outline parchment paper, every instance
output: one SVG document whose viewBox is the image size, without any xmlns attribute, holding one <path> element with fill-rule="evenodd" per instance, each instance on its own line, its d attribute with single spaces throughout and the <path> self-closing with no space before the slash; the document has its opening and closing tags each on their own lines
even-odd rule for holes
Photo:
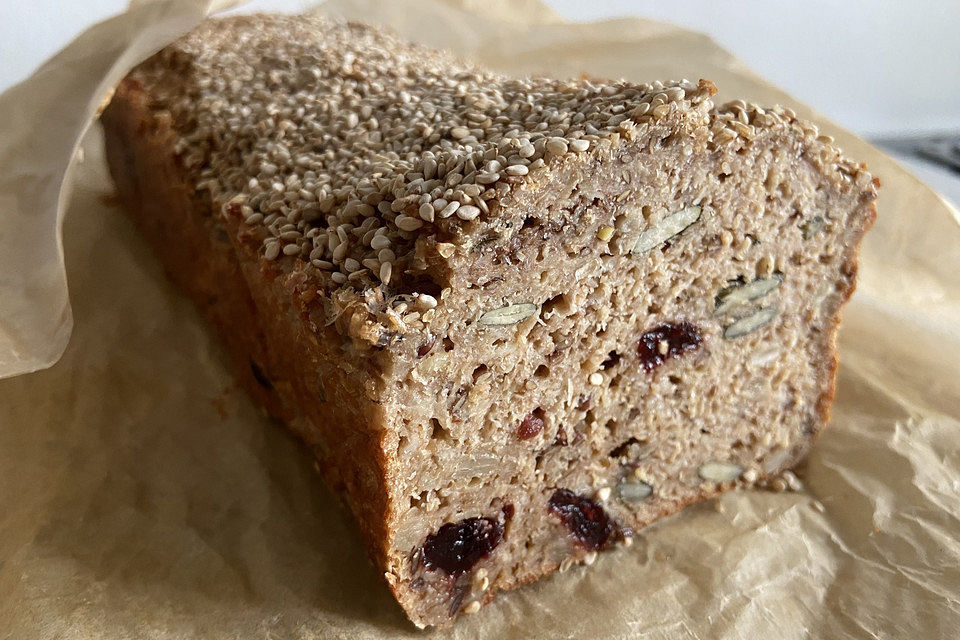
<svg viewBox="0 0 960 640">
<path fill-rule="evenodd" d="M 0 636 L 11 638 L 387 638 L 424 636 L 407 622 L 365 555 L 353 528 L 323 487 L 305 450 L 257 411 L 232 381 L 225 355 L 190 304 L 166 281 L 147 247 L 114 204 L 95 129 L 86 137 L 82 162 L 73 150 L 105 93 L 130 66 L 195 24 L 206 8 L 201 2 L 143 2 L 123 16 L 93 28 L 22 84 L 0 98 L 0 376 L 45 369 L 0 381 Z M 641 531 L 633 547 L 604 554 L 590 570 L 577 568 L 507 595 L 437 638 L 956 638 L 960 632 L 960 232 L 955 210 L 884 155 L 815 115 L 755 76 L 704 36 L 635 18 L 595 24 L 568 24 L 534 0 L 331 0 L 323 11 L 391 26 L 409 37 L 449 48 L 506 72 L 660 79 L 706 77 L 718 83 L 722 95 L 788 105 L 815 120 L 883 180 L 879 218 L 863 249 L 860 288 L 847 309 L 841 337 L 842 364 L 833 421 L 801 472 L 806 488 L 800 493 L 736 492 Z M 63 238 L 74 323 L 72 335 L 57 230 L 58 203 L 64 207 Z M 76 157 L 68 189 L 60 190 L 70 157 Z"/>
</svg>

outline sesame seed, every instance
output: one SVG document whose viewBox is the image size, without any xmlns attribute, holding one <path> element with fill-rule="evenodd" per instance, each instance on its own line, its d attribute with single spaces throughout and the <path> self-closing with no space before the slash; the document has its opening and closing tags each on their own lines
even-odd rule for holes
<svg viewBox="0 0 960 640">
<path fill-rule="evenodd" d="M 491 184 L 497 182 L 500 178 L 500 173 L 482 173 L 476 176 L 476 180 L 478 184 L 484 184 L 482 185 Z"/>
<path fill-rule="evenodd" d="M 418 212 L 419 216 L 426 222 L 434 222 L 435 212 L 433 206 L 429 203 L 425 203 L 420 205 Z"/>
<path fill-rule="evenodd" d="M 348 281 L 355 281 L 361 279 L 369 274 L 369 269 L 361 269 L 348 275 Z"/>
<path fill-rule="evenodd" d="M 610 498 L 612 491 L 611 487 L 605 486 L 600 488 L 597 493 L 597 497 L 599 501 L 604 502 Z"/>
<path fill-rule="evenodd" d="M 602 374 L 598 372 L 595 372 L 589 375 L 589 382 L 591 385 L 598 386 L 602 384 L 604 380 L 604 378 Z"/>
<path fill-rule="evenodd" d="M 381 250 L 387 248 L 392 244 L 390 238 L 385 235 L 374 235 L 370 242 L 370 247 L 375 250 Z"/>
<path fill-rule="evenodd" d="M 572 151 L 579 152 L 583 152 L 589 149 L 590 144 L 590 140 L 581 139 L 577 139 L 569 141 L 569 147 Z"/>
<path fill-rule="evenodd" d="M 595 551 L 589 551 L 584 557 L 584 564 L 589 566 L 595 563 L 598 557 L 598 553 Z"/>
<path fill-rule="evenodd" d="M 476 218 L 480 213 L 480 209 L 478 207 L 471 205 L 463 205 L 456 210 L 457 216 L 463 220 L 472 220 Z"/>
<path fill-rule="evenodd" d="M 405 215 L 401 215 L 396 218 L 395 223 L 397 227 L 404 231 L 414 231 L 423 226 L 423 221 L 417 218 L 410 217 Z"/>
<path fill-rule="evenodd" d="M 296 244 L 288 244 L 283 246 L 282 253 L 287 256 L 292 256 L 300 253 L 301 251 L 300 247 Z"/>
<path fill-rule="evenodd" d="M 558 156 L 565 154 L 568 150 L 567 142 L 563 138 L 555 137 L 549 139 L 546 144 L 546 150 L 553 155 Z"/>
<path fill-rule="evenodd" d="M 392 273 L 392 264 L 389 262 L 385 262 L 380 265 L 379 273 L 379 277 L 381 281 L 385 284 L 389 284 Z"/>
<path fill-rule="evenodd" d="M 464 607 L 463 612 L 469 615 L 475 614 L 480 611 L 482 604 L 478 601 L 472 601 Z"/>
<path fill-rule="evenodd" d="M 274 242 L 267 245 L 265 249 L 264 256 L 267 260 L 274 260 L 279 256 L 280 252 L 280 247 L 279 243 Z"/>
<path fill-rule="evenodd" d="M 440 218 L 448 218 L 458 211 L 461 205 L 459 201 L 452 201 L 443 208 L 439 213 Z"/>
</svg>

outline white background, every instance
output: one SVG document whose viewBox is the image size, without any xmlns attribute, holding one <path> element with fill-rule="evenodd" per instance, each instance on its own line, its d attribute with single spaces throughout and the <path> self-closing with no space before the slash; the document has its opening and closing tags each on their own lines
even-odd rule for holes
<svg viewBox="0 0 960 640">
<path fill-rule="evenodd" d="M 960 130 L 960 0 L 547 0 L 562 16 L 577 20 L 595 20 L 629 14 L 669 21 L 708 33 L 769 80 L 848 128 L 865 136 L 953 130 Z M 0 0 L 0 91 L 20 79 L 94 21 L 123 10 L 127 0 Z M 310 4 L 306 0 L 255 0 L 252 7 L 293 9 Z"/>
</svg>

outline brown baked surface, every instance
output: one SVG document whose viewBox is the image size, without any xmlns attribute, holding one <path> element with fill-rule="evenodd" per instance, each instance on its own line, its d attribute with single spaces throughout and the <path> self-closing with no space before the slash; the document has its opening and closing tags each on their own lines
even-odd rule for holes
<svg viewBox="0 0 960 640">
<path fill-rule="evenodd" d="M 123 81 L 103 115 L 108 161 L 125 207 L 149 240 L 171 278 L 189 294 L 226 342 L 247 391 L 314 449 L 324 480 L 354 514 L 370 553 L 400 603 L 417 625 L 445 625 L 461 611 L 474 612 L 496 595 L 625 541 L 639 528 L 692 502 L 776 476 L 802 458 L 828 419 L 836 373 L 836 332 L 841 306 L 854 290 L 858 244 L 875 216 L 876 181 L 786 108 L 766 110 L 739 102 L 715 109 L 710 82 L 643 85 L 590 81 L 508 80 L 363 26 L 302 17 L 258 16 L 212 21 L 145 63 Z"/>
</svg>

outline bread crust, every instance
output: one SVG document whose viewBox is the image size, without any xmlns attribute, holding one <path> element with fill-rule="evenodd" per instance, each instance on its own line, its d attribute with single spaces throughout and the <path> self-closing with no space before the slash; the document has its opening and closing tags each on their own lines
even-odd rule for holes
<svg viewBox="0 0 960 640">
<path fill-rule="evenodd" d="M 335 494 L 342 499 L 356 519 L 372 559 L 380 566 L 386 565 L 387 511 L 384 471 L 388 464 L 383 447 L 382 410 L 368 395 L 364 387 L 370 372 L 329 366 L 338 361 L 315 335 L 331 337 L 331 329 L 317 326 L 308 315 L 297 311 L 305 292 L 296 288 L 296 275 L 279 273 L 275 265 L 262 260 L 245 243 L 235 243 L 210 199 L 194 188 L 193 179 L 172 149 L 177 135 L 166 118 L 157 117 L 141 84 L 132 77 L 122 81 L 102 116 L 108 164 L 124 209 L 149 242 L 169 277 L 187 293 L 227 346 L 239 383 L 270 416 L 285 423 L 310 446 L 318 460 L 317 468 Z M 323 387 L 296 388 L 302 382 L 290 378 L 281 349 L 301 351 L 298 359 L 306 363 L 327 363 Z M 264 326 L 265 308 L 272 309 L 281 327 Z M 289 335 L 289 343 L 281 346 L 265 336 Z M 325 394 L 327 402 L 319 401 L 318 394 Z"/>
</svg>

